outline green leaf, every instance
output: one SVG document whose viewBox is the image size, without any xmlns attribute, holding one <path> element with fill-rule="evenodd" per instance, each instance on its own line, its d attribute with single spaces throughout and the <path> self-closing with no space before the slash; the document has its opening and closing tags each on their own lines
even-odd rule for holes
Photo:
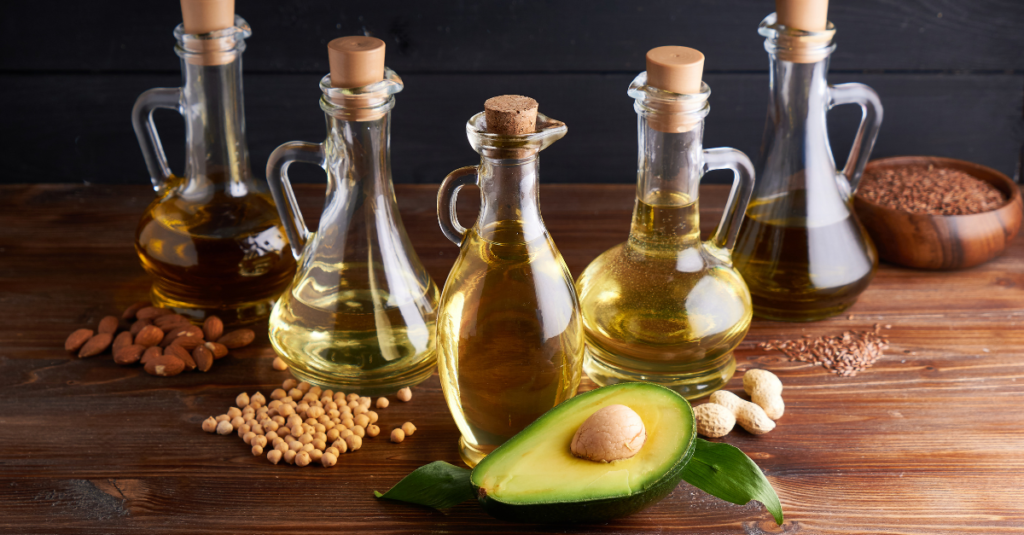
<svg viewBox="0 0 1024 535">
<path fill-rule="evenodd" d="M 375 497 L 428 506 L 440 510 L 450 508 L 474 497 L 470 480 L 471 470 L 454 466 L 442 461 L 435 461 L 412 472 L 384 494 L 374 491 Z"/>
<path fill-rule="evenodd" d="M 779 526 L 783 523 L 783 514 L 781 504 L 776 493 L 757 465 L 739 449 L 729 444 L 709 442 L 698 438 L 693 456 L 683 470 L 683 479 L 710 494 L 729 502 L 743 506 L 751 500 L 756 500 L 762 503 L 773 516 Z"/>
</svg>

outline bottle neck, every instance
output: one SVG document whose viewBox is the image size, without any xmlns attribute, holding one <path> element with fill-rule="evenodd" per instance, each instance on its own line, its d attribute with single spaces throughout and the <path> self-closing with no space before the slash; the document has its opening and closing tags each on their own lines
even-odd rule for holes
<svg viewBox="0 0 1024 535">
<path fill-rule="evenodd" d="M 224 64 L 208 65 L 182 57 L 182 67 L 184 79 L 182 108 L 186 127 L 186 156 L 185 175 L 191 186 L 212 185 L 223 189 L 233 196 L 244 195 L 255 185 L 250 165 L 246 139 L 242 81 L 242 51 L 245 45 L 240 42 L 232 59 Z"/>
<path fill-rule="evenodd" d="M 637 197 L 630 237 L 631 242 L 649 247 L 676 247 L 699 241 L 698 192 L 699 182 L 704 170 L 704 160 L 702 144 L 703 118 L 694 123 L 691 129 L 681 132 L 664 132 L 652 127 L 648 114 L 641 112 L 638 121 L 639 143 Z"/>
<path fill-rule="evenodd" d="M 366 121 L 347 120 L 327 113 L 328 138 L 325 144 L 327 170 L 330 177 L 328 188 L 329 199 L 339 190 L 359 196 L 359 200 L 354 200 L 353 206 L 361 204 L 365 201 L 393 205 L 394 201 L 390 161 L 390 111 L 375 119 Z"/>
<path fill-rule="evenodd" d="M 506 242 L 527 243 L 537 239 L 546 233 L 539 206 L 539 156 L 536 152 L 523 159 L 499 159 L 482 155 L 478 178 L 481 195 L 481 208 L 475 227 L 478 234 L 485 240 Z"/>
<path fill-rule="evenodd" d="M 786 128 L 790 133 L 787 137 L 792 139 L 794 133 L 816 133 L 826 140 L 825 118 L 829 105 L 829 96 L 827 78 L 829 60 L 828 56 L 814 63 L 797 63 L 781 59 L 775 54 L 770 54 L 770 95 L 769 118 L 776 128 Z"/>
</svg>

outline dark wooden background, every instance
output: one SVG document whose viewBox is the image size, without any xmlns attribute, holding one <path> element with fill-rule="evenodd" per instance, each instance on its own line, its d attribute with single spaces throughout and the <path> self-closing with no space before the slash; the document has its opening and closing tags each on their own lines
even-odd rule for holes
<svg viewBox="0 0 1024 535">
<path fill-rule="evenodd" d="M 237 0 L 237 10 L 254 28 L 244 57 L 247 118 L 252 162 L 260 177 L 271 149 L 292 139 L 319 141 L 324 136 L 317 83 L 327 68 L 326 42 L 337 36 L 366 33 L 387 41 L 389 65 L 405 79 L 407 89 L 399 95 L 393 123 L 394 180 L 401 183 L 438 183 L 447 172 L 477 160 L 464 137 L 464 123 L 492 95 L 517 92 L 538 98 L 542 111 L 569 124 L 569 135 L 544 155 L 545 182 L 628 183 L 635 178 L 635 116 L 625 88 L 644 67 L 644 53 L 654 46 L 677 44 L 695 47 L 706 54 L 706 80 L 713 90 L 705 146 L 736 146 L 755 159 L 763 125 L 767 94 L 767 57 L 756 25 L 775 8 L 772 0 L 522 1 L 402 1 L 342 2 L 326 0 L 255 2 Z M 0 157 L 5 164 L 0 183 L 52 182 L 145 183 L 148 177 L 128 119 L 135 97 L 149 87 L 180 85 L 179 65 L 171 33 L 181 16 L 175 0 L 152 2 L 55 0 L 47 3 L 15 2 L 4 5 L 0 30 L 0 97 L 3 103 Z M 1019 0 L 834 0 L 830 15 L 838 30 L 830 82 L 865 82 L 881 93 L 886 118 L 873 155 L 933 155 L 969 159 L 1019 178 L 1024 136 L 1024 3 Z M 830 113 L 833 148 L 838 162 L 844 161 L 860 113 L 847 105 Z M 158 122 L 173 169 L 181 170 L 183 125 L 174 112 L 160 112 Z M 323 181 L 318 169 L 293 169 L 297 181 Z"/>
</svg>

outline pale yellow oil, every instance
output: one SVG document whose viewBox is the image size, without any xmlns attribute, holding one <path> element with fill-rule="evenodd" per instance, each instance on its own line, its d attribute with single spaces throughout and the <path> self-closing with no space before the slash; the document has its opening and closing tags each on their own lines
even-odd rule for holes
<svg viewBox="0 0 1024 535">
<path fill-rule="evenodd" d="M 436 357 L 434 340 L 437 288 L 429 277 L 417 277 L 411 273 L 391 273 L 390 280 L 380 264 L 314 262 L 306 268 L 275 306 L 270 319 L 269 337 L 275 349 L 296 377 L 326 388 L 369 395 L 392 393 L 400 388 L 423 382 L 432 372 Z M 402 288 L 401 292 L 387 291 L 385 282 L 390 283 L 390 288 Z"/>
<path fill-rule="evenodd" d="M 580 276 L 577 285 L 584 320 L 587 350 L 586 371 L 595 382 L 602 385 L 626 381 L 646 381 L 662 384 L 691 399 L 705 395 L 724 385 L 736 370 L 732 352 L 746 335 L 752 318 L 750 296 L 742 277 L 729 265 L 728 254 L 700 241 L 698 203 L 679 193 L 656 194 L 637 202 L 629 240 L 608 250 L 592 262 Z"/>
<path fill-rule="evenodd" d="M 449 276 L 442 299 L 438 321 L 439 372 L 444 395 L 462 436 L 460 443 L 462 459 L 474 467 L 485 455 L 520 431 L 548 410 L 575 395 L 580 380 L 583 351 L 582 325 L 571 277 L 554 244 L 546 232 L 525 241 L 523 225 L 518 221 L 501 221 L 481 229 L 468 230 L 459 256 Z"/>
</svg>

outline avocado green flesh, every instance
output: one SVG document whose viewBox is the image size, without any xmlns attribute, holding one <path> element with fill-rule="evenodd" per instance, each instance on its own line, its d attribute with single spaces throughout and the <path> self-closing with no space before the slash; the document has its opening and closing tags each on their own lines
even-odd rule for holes
<svg viewBox="0 0 1024 535">
<path fill-rule="evenodd" d="M 692 411 L 688 403 L 674 391 L 648 383 L 627 383 L 597 389 L 567 401 L 550 411 L 485 458 L 473 471 L 471 479 L 483 506 L 500 517 L 526 521 L 570 521 L 606 519 L 634 512 L 670 493 L 680 479 L 683 465 L 689 460 L 695 442 Z M 646 443 L 634 457 L 609 463 L 596 462 L 577 458 L 571 454 L 570 445 L 577 428 L 592 414 L 603 407 L 615 404 L 627 405 L 643 420 L 647 433 Z"/>
</svg>

